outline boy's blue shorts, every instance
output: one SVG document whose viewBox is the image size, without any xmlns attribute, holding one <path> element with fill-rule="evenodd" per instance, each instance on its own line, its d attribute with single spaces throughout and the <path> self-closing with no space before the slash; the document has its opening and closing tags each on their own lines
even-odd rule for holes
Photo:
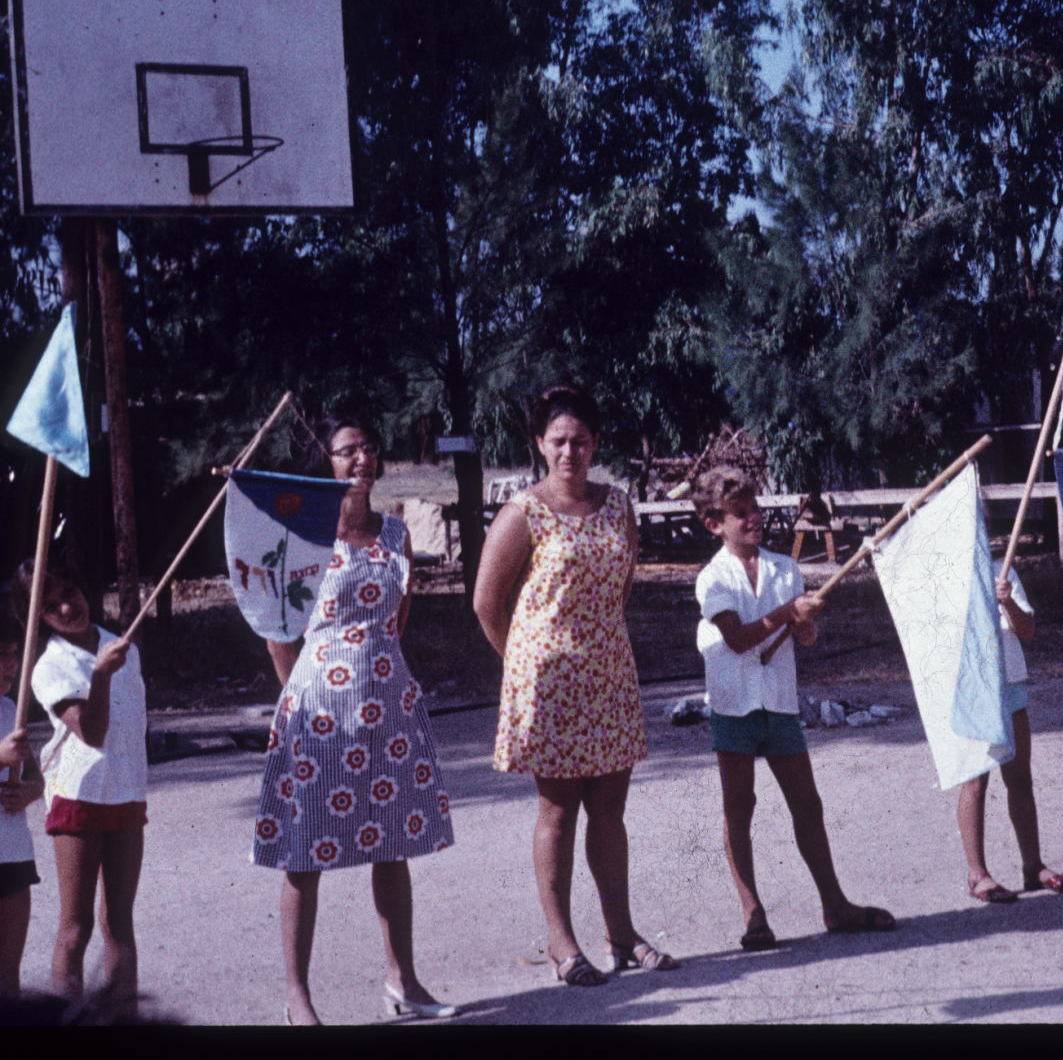
<svg viewBox="0 0 1063 1060">
<path fill-rule="evenodd" d="M 710 722 L 715 750 L 759 756 L 779 756 L 806 753 L 807 747 L 797 714 L 785 714 L 759 709 L 739 718 L 712 712 Z"/>
<path fill-rule="evenodd" d="M 1006 711 L 1010 714 L 1014 714 L 1028 706 L 1027 681 L 1016 682 L 1004 684 L 1003 704 Z"/>
</svg>

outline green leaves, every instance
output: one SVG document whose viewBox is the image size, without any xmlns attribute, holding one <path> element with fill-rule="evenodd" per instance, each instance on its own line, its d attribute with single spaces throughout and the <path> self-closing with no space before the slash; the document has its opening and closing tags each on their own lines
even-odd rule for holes
<svg viewBox="0 0 1063 1060">
<path fill-rule="evenodd" d="M 261 560 L 262 565 L 271 569 L 280 564 L 286 553 L 286 538 L 281 538 L 275 550 L 268 551 L 263 556 Z"/>
<path fill-rule="evenodd" d="M 314 600 L 314 593 L 305 585 L 303 579 L 296 579 L 289 582 L 285 590 L 288 604 L 300 612 L 304 611 L 304 604 Z"/>
</svg>

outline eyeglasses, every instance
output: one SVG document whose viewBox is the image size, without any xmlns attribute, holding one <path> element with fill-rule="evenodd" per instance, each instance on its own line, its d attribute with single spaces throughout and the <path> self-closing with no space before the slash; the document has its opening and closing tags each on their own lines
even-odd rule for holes
<svg viewBox="0 0 1063 1060">
<path fill-rule="evenodd" d="M 353 443 L 329 452 L 329 456 L 345 459 L 351 458 L 357 454 L 363 455 L 369 457 L 374 457 L 379 455 L 379 447 L 373 443 Z"/>
</svg>

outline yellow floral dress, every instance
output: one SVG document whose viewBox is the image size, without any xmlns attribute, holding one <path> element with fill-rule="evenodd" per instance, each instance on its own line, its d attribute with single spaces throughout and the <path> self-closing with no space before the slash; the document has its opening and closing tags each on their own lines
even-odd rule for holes
<svg viewBox="0 0 1063 1060">
<path fill-rule="evenodd" d="M 528 772 L 553 779 L 600 776 L 626 769 L 648 754 L 635 665 L 623 611 L 625 582 L 633 557 L 627 533 L 627 501 L 623 492 L 612 486 L 602 507 L 588 516 L 557 514 L 528 491 L 511 500 L 526 515 L 532 542 L 530 566 L 516 602 L 506 645 L 499 721 L 493 765 L 499 771 Z"/>
</svg>

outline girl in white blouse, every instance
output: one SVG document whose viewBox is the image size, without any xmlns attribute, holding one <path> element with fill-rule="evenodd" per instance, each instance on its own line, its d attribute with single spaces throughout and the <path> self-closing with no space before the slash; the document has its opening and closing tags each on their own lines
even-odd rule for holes
<svg viewBox="0 0 1063 1060">
<path fill-rule="evenodd" d="M 51 719 L 55 733 L 40 754 L 48 809 L 44 830 L 54 839 L 60 902 L 60 921 L 53 953 L 52 976 L 55 991 L 76 999 L 82 994 L 84 955 L 94 927 L 93 911 L 97 879 L 102 878 L 100 917 L 108 997 L 119 1007 L 134 1008 L 137 991 L 137 961 L 132 912 L 141 866 L 146 815 L 146 708 L 137 648 L 91 622 L 86 597 L 70 573 L 52 569 L 44 579 L 39 642 L 45 645 L 32 673 L 32 691 Z M 34 564 L 28 559 L 17 570 L 11 591 L 16 610 L 25 623 Z"/>
</svg>

